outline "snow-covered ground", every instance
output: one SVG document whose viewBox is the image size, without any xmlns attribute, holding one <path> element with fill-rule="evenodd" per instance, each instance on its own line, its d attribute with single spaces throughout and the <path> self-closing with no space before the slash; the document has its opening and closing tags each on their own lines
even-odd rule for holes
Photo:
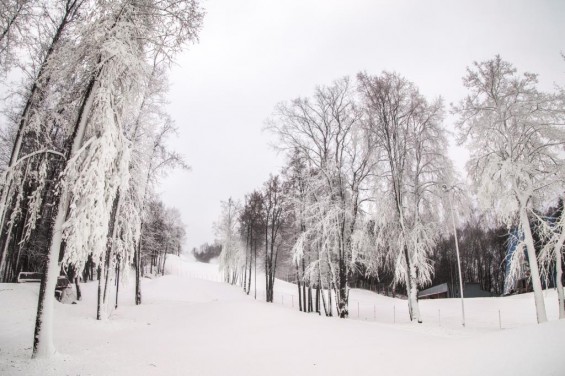
<svg viewBox="0 0 565 376">
<path fill-rule="evenodd" d="M 460 326 L 460 301 L 456 299 L 420 301 L 425 323 L 420 325 L 408 323 L 406 301 L 380 296 L 367 291 L 351 290 L 350 319 L 344 320 L 297 312 L 296 286 L 280 281 L 276 282 L 275 305 L 262 302 L 264 280 L 258 275 L 258 301 L 244 294 L 240 288 L 222 283 L 216 265 L 193 263 L 171 256 L 166 267 L 168 276 L 143 280 L 143 305 L 133 305 L 133 286 L 121 288 L 119 309 L 111 311 L 109 320 L 95 321 L 96 283 L 83 284 L 83 300 L 77 304 L 56 304 L 55 339 L 58 354 L 50 360 L 30 360 L 38 284 L 0 284 L 0 375 L 311 375 L 342 375 L 369 374 L 392 375 L 565 375 L 565 321 L 557 321 L 556 297 L 553 291 L 545 292 L 550 323 L 536 325 L 533 298 L 530 294 L 502 298 L 466 299 L 467 328 Z M 499 328 L 499 310 L 503 329 Z"/>
</svg>

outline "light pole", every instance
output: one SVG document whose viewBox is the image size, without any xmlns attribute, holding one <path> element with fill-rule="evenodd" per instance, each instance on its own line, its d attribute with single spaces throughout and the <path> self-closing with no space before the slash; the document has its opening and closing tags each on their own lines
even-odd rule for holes
<svg viewBox="0 0 565 376">
<path fill-rule="evenodd" d="M 461 269 L 460 255 L 459 251 L 455 219 L 453 208 L 449 192 L 453 190 L 453 186 L 449 186 L 446 184 L 442 184 L 441 187 L 444 192 L 447 193 L 450 210 L 451 212 L 453 228 L 455 241 L 456 251 L 458 269 L 461 301 L 462 313 L 462 326 L 465 327 L 465 317 L 464 302 L 463 285 Z"/>
</svg>

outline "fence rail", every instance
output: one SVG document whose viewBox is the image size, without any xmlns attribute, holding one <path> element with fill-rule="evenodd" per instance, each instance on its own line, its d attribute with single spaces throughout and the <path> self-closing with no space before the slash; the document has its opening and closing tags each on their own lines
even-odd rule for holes
<svg viewBox="0 0 565 376">
<path fill-rule="evenodd" d="M 355 320 L 369 321 L 390 324 L 410 324 L 407 301 L 399 298 L 396 304 L 369 303 L 365 300 L 349 298 L 349 318 Z M 424 323 L 452 329 L 461 328 L 461 316 L 457 309 L 438 308 L 431 302 L 448 301 L 447 299 L 439 300 L 420 300 L 420 312 Z M 467 318 L 465 326 L 476 329 L 503 329 L 522 325 L 515 322 L 504 322 L 504 310 L 499 308 L 482 311 L 479 319 L 472 316 Z M 277 291 L 276 285 L 272 303 L 292 309 L 299 310 L 298 294 Z M 192 278 L 224 283 L 224 277 L 219 273 L 204 273 L 186 272 L 180 274 Z M 263 284 L 257 285 L 257 300 L 265 301 L 266 296 Z M 336 316 L 335 293 L 332 292 L 332 315 Z M 312 294 L 312 305 L 315 309 L 315 290 Z M 323 304 L 320 300 L 320 315 L 324 315 Z M 255 295 L 252 287 L 250 297 Z M 309 313 L 317 314 L 315 310 Z M 323 292 L 327 295 L 327 290 Z"/>
</svg>

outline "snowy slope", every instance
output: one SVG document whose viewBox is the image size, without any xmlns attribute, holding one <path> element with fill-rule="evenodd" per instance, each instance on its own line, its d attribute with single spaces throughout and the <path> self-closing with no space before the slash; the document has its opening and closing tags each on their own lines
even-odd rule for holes
<svg viewBox="0 0 565 376">
<path fill-rule="evenodd" d="M 531 324 L 532 296 L 468 300 L 471 328 L 460 329 L 458 300 L 423 301 L 423 310 L 431 319 L 421 325 L 406 323 L 404 301 L 380 296 L 364 291 L 353 290 L 351 300 L 370 308 L 370 318 L 345 320 L 297 312 L 287 298 L 282 306 L 282 295 L 296 293 L 293 285 L 277 281 L 278 304 L 266 304 L 242 293 L 240 288 L 213 281 L 219 277 L 216 265 L 188 263 L 171 256 L 167 271 L 174 274 L 143 281 L 144 305 L 135 307 L 132 286 L 122 289 L 120 307 L 111 313 L 109 320 L 101 322 L 95 320 L 95 282 L 84 285 L 84 300 L 77 305 L 56 303 L 56 343 L 59 353 L 53 360 L 30 361 L 34 317 L 38 284 L 0 284 L 0 375 L 13 375 L 310 375 L 364 374 L 401 375 L 414 373 L 424 375 L 564 375 L 565 322 L 553 321 L 543 325 Z M 498 330 L 498 314 L 491 316 L 503 307 L 510 329 Z M 532 346 L 535 355 L 530 360 L 524 356 L 526 346 Z M 394 306 L 397 314 L 396 325 L 385 314 L 393 311 Z M 555 303 L 553 297 L 548 295 L 548 307 Z M 441 324 L 437 319 L 437 309 L 441 310 Z M 356 315 L 356 305 L 352 303 L 352 316 Z"/>
</svg>

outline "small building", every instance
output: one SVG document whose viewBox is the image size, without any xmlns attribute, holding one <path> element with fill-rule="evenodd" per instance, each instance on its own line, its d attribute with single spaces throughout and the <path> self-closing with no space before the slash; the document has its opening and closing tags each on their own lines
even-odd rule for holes
<svg viewBox="0 0 565 376">
<path fill-rule="evenodd" d="M 428 299 L 451 298 L 456 298 L 460 297 L 459 289 L 457 285 L 452 288 L 446 283 L 443 283 L 418 292 L 418 299 Z M 479 283 L 464 283 L 464 297 L 467 298 L 492 297 L 493 295 L 491 292 L 485 291 L 481 289 Z"/>
<path fill-rule="evenodd" d="M 464 283 L 464 298 L 476 298 L 491 297 L 495 295 L 489 291 L 482 290 L 479 283 Z M 457 284 L 454 290 L 450 296 L 455 298 L 456 297 L 460 297 L 459 289 Z"/>
<path fill-rule="evenodd" d="M 447 283 L 443 283 L 418 292 L 418 299 L 429 299 L 450 298 L 450 292 Z"/>
</svg>

